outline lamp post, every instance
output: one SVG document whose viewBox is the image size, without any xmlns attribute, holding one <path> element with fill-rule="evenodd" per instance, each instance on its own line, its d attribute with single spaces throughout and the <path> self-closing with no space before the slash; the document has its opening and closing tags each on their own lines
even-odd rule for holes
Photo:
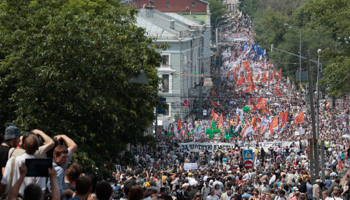
<svg viewBox="0 0 350 200">
<path fill-rule="evenodd" d="M 317 105 L 317 125 L 316 123 L 317 129 L 316 128 L 317 132 L 317 139 L 319 139 L 319 79 L 320 63 L 320 55 L 321 49 L 319 49 L 317 50 L 318 56 L 318 61 L 317 76 L 317 85 L 316 83 L 317 90 L 316 88 L 317 94 L 317 101 L 316 99 Z"/>
<path fill-rule="evenodd" d="M 218 31 L 217 26 L 218 28 L 217 24 L 217 20 L 220 18 L 225 18 L 229 16 L 227 15 L 223 15 L 216 17 L 215 22 L 214 26 L 215 24 L 215 29 L 216 33 L 215 31 L 216 37 L 216 44 L 218 44 Z"/>
<path fill-rule="evenodd" d="M 302 73 L 301 66 L 301 56 L 302 58 L 301 53 L 302 49 L 301 42 L 301 29 L 299 27 L 295 27 L 291 26 L 287 23 L 284 23 L 285 26 L 288 26 L 288 28 L 293 29 L 298 29 L 300 34 L 299 33 L 300 38 L 299 47 L 299 82 L 301 86 L 301 71 Z"/>
<path fill-rule="evenodd" d="M 221 67 L 221 62 L 222 64 L 221 57 L 221 53 L 219 45 L 219 43 L 217 43 L 217 51 L 218 57 L 217 55 L 218 61 L 217 60 L 218 67 L 217 65 L 218 69 L 218 72 L 219 74 L 220 75 Z M 219 76 L 217 82 L 217 90 L 218 94 L 220 92 L 221 78 L 221 77 L 222 76 Z M 226 20 L 222 20 L 218 22 L 216 29 L 216 36 L 218 42 L 218 26 L 221 24 L 219 23 L 226 22 L 228 21 Z"/>
</svg>

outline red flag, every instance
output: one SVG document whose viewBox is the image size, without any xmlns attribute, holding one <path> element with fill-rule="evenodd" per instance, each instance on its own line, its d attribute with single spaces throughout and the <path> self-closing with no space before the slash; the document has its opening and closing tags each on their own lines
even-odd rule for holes
<svg viewBox="0 0 350 200">
<path fill-rule="evenodd" d="M 229 78 L 230 72 L 228 70 L 227 78 Z"/>
<path fill-rule="evenodd" d="M 236 126 L 238 126 L 239 125 L 240 117 L 238 114 L 237 119 Z"/>
<path fill-rule="evenodd" d="M 304 113 L 302 112 L 298 114 L 295 118 L 294 122 L 297 123 L 305 123 L 304 118 Z"/>
<path fill-rule="evenodd" d="M 278 78 L 281 79 L 282 77 L 282 68 L 280 68 Z"/>
<path fill-rule="evenodd" d="M 217 107 L 221 107 L 223 105 L 213 102 L 215 101 L 210 100 L 212 104 L 212 105 L 214 108 Z"/>
<path fill-rule="evenodd" d="M 257 101 L 259 104 L 262 100 L 262 99 L 260 96 L 259 99 Z"/>
<path fill-rule="evenodd" d="M 340 160 L 337 166 L 337 169 L 341 168 L 344 169 L 345 167 L 342 160 Z"/>
<path fill-rule="evenodd" d="M 275 87 L 275 95 L 277 95 L 281 97 L 281 94 L 277 87 Z"/>
<path fill-rule="evenodd" d="M 270 132 L 272 135 L 274 130 L 273 129 L 277 127 L 278 127 L 278 117 L 276 116 L 272 121 L 270 125 Z"/>
<path fill-rule="evenodd" d="M 233 77 L 233 79 L 237 79 L 237 76 L 234 72 Z"/>
<path fill-rule="evenodd" d="M 241 85 L 244 81 L 244 78 L 242 77 L 238 80 L 237 85 Z"/>
<path fill-rule="evenodd" d="M 251 80 L 251 84 L 252 90 L 255 90 L 256 89 L 254 83 L 252 79 Z"/>
<path fill-rule="evenodd" d="M 221 113 L 218 127 L 220 129 L 223 125 L 223 114 Z"/>
</svg>

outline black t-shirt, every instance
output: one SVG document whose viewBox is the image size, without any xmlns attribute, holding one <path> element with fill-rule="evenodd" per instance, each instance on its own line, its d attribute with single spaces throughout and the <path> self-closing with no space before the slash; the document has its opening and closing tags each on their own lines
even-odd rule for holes
<svg viewBox="0 0 350 200">
<path fill-rule="evenodd" d="M 6 146 L 0 145 L 0 149 L 1 167 L 5 167 L 8 159 L 8 153 L 10 148 Z M 2 178 L 2 173 L 0 173 L 0 181 Z"/>
<path fill-rule="evenodd" d="M 237 200 L 242 200 L 242 196 L 238 194 L 233 195 L 235 196 Z"/>
</svg>

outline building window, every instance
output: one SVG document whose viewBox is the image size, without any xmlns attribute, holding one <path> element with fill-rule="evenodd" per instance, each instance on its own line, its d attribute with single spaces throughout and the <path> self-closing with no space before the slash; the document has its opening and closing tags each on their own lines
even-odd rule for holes
<svg viewBox="0 0 350 200">
<path fill-rule="evenodd" d="M 170 65 L 169 59 L 169 55 L 162 55 L 162 65 Z"/>
<path fill-rule="evenodd" d="M 170 8 L 170 2 L 166 2 L 166 8 Z"/>
<path fill-rule="evenodd" d="M 163 81 L 163 93 L 169 93 L 169 74 L 164 74 L 162 75 Z"/>
<path fill-rule="evenodd" d="M 196 7 L 195 2 L 192 2 L 192 8 L 195 8 Z"/>
</svg>

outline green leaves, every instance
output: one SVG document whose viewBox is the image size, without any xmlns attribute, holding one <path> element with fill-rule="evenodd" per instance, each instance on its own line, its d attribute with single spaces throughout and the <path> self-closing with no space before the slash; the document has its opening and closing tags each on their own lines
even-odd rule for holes
<svg viewBox="0 0 350 200">
<path fill-rule="evenodd" d="M 89 162 L 93 159 L 99 169 L 108 160 L 113 162 L 125 150 L 128 143 L 135 145 L 139 143 L 146 143 L 151 139 L 142 135 L 154 117 L 153 109 L 158 103 L 157 91 L 160 80 L 157 75 L 156 67 L 160 65 L 161 57 L 152 44 L 152 41 L 145 37 L 144 30 L 132 24 L 136 10 L 122 6 L 115 0 L 79 0 L 75 1 L 34 1 L 21 5 L 21 11 L 17 11 L 16 3 L 0 4 L 0 21 L 5 23 L 0 23 L 0 102 L 3 108 L 0 112 L 0 118 L 2 122 L 13 122 L 24 131 L 38 128 L 52 136 L 58 134 L 66 134 L 78 143 L 78 161 Z M 131 76 L 139 72 L 142 68 L 146 73 L 151 85 L 136 85 L 127 83 Z M 84 153 L 90 156 L 87 160 Z"/>
</svg>

